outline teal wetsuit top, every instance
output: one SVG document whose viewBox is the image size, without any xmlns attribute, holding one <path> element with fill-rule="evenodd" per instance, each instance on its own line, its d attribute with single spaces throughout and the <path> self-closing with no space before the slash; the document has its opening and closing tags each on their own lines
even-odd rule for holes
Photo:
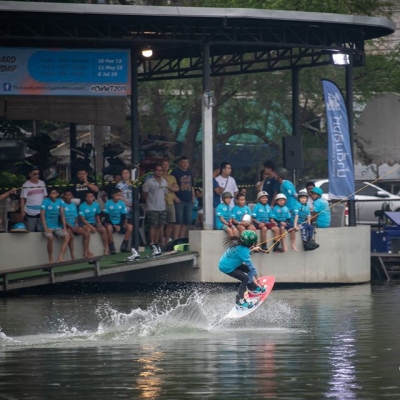
<svg viewBox="0 0 400 400">
<path fill-rule="evenodd" d="M 221 272 L 229 274 L 239 267 L 244 264 L 248 267 L 250 272 L 248 274 L 249 278 L 248 282 L 251 283 L 254 277 L 257 273 L 256 269 L 251 259 L 251 254 L 250 250 L 247 246 L 240 245 L 227 249 L 222 256 L 219 262 L 219 268 Z"/>
</svg>

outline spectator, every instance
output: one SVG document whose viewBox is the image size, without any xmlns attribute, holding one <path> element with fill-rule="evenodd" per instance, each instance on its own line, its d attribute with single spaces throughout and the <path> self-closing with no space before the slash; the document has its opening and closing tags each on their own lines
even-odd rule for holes
<svg viewBox="0 0 400 400">
<path fill-rule="evenodd" d="M 255 224 L 256 228 L 260 230 L 261 242 L 261 248 L 265 251 L 269 249 L 267 238 L 267 232 L 269 228 L 274 234 L 274 243 L 276 243 L 273 247 L 273 252 L 281 252 L 279 245 L 279 236 L 280 230 L 275 223 L 270 221 L 272 217 L 272 210 L 268 203 L 268 193 L 264 191 L 260 191 L 257 195 L 257 203 L 254 207 L 252 213 L 253 220 Z"/>
<path fill-rule="evenodd" d="M 219 164 L 218 166 L 214 166 L 213 173 L 213 206 L 215 210 L 221 202 L 221 195 L 223 191 L 223 187 L 220 187 L 218 182 L 216 179 L 220 172 L 220 169 Z"/>
<path fill-rule="evenodd" d="M 267 173 L 264 168 L 260 173 L 260 179 L 256 184 L 256 189 L 257 193 L 261 191 L 264 185 L 265 180 L 268 178 L 268 173 Z"/>
<path fill-rule="evenodd" d="M 311 181 L 310 181 L 306 183 L 306 187 L 308 198 L 307 202 L 311 212 L 313 211 L 313 200 L 311 194 L 311 190 L 315 187 L 315 183 Z"/>
<path fill-rule="evenodd" d="M 104 254 L 109 255 L 108 241 L 108 237 L 107 232 L 105 228 L 102 224 L 100 218 L 100 206 L 95 200 L 94 194 L 88 190 L 85 196 L 85 202 L 81 203 L 79 207 L 79 215 L 81 224 L 90 234 L 98 232 L 101 235 L 104 248 Z"/>
<path fill-rule="evenodd" d="M 193 203 L 195 199 L 193 174 L 189 168 L 189 161 L 187 156 L 181 156 L 179 160 L 178 167 L 172 171 L 171 175 L 173 175 L 176 179 L 179 189 L 176 193 L 175 203 L 176 221 L 173 232 L 174 239 L 183 238 L 187 238 L 187 226 L 191 224 L 192 220 L 192 213 Z"/>
<path fill-rule="evenodd" d="M 67 231 L 70 237 L 69 243 L 69 247 L 72 259 L 75 259 L 74 244 L 74 236 L 81 235 L 83 239 L 83 256 L 86 258 L 92 257 L 93 253 L 89 249 L 90 233 L 78 224 L 78 210 L 76 205 L 72 202 L 73 196 L 72 190 L 68 189 L 64 191 L 64 212 L 66 221 L 66 225 Z"/>
<path fill-rule="evenodd" d="M 268 192 L 268 203 L 272 208 L 275 204 L 275 197 L 280 191 L 279 187 L 280 187 L 275 170 L 275 163 L 271 160 L 267 160 L 264 164 L 264 171 L 268 177 L 264 181 L 262 188 L 262 191 Z"/>
<path fill-rule="evenodd" d="M 240 234 L 245 230 L 249 230 L 256 231 L 255 227 L 252 223 L 251 213 L 250 209 L 246 204 L 246 198 L 243 193 L 239 192 L 236 196 L 236 204 L 232 211 L 233 219 L 233 223 L 237 228 Z"/>
<path fill-rule="evenodd" d="M 142 193 L 143 197 L 146 202 L 146 213 L 150 227 L 150 246 L 153 256 L 160 256 L 162 253 L 159 243 L 163 235 L 163 230 L 166 223 L 167 216 L 165 196 L 168 191 L 168 186 L 167 182 L 163 177 L 164 171 L 161 164 L 157 164 L 152 178 L 148 179 L 143 186 Z"/>
<path fill-rule="evenodd" d="M 273 209 L 271 218 L 271 222 L 275 223 L 278 227 L 280 229 L 280 233 L 283 251 L 288 251 L 285 243 L 285 237 L 286 235 L 285 230 L 288 230 L 292 228 L 290 224 L 291 214 L 288 207 L 286 205 L 287 200 L 285 194 L 279 192 L 276 197 L 276 203 Z M 274 252 L 276 246 L 277 248 L 278 243 L 274 247 Z"/>
<path fill-rule="evenodd" d="M 232 171 L 231 164 L 227 162 L 223 162 L 220 166 L 220 174 L 215 178 L 217 181 L 220 187 L 223 188 L 223 192 L 229 192 L 234 195 L 235 197 L 239 190 L 238 188 L 235 180 L 231 175 Z M 235 204 L 233 198 L 231 198 L 230 209 L 234 209 L 233 208 Z M 221 196 L 221 200 L 223 200 L 222 198 Z"/>
<path fill-rule="evenodd" d="M 133 191 L 131 179 L 131 173 L 128 168 L 124 168 L 121 172 L 122 180 L 117 183 L 116 188 L 120 189 L 122 193 L 122 197 L 121 199 L 124 203 L 126 207 L 128 212 L 127 217 L 129 223 L 132 223 L 133 196 Z"/>
<path fill-rule="evenodd" d="M 99 191 L 99 187 L 93 183 L 90 183 L 89 180 L 88 173 L 86 169 L 80 168 L 77 172 L 77 178 L 75 182 L 73 191 L 75 199 L 79 199 L 80 203 L 84 202 L 86 198 L 86 193 L 92 193 L 94 201 Z"/>
<path fill-rule="evenodd" d="M 314 250 L 317 245 L 313 242 L 314 232 L 314 228 L 311 222 L 311 215 L 310 210 L 308 204 L 308 197 L 307 190 L 300 190 L 298 196 L 299 203 L 298 226 L 294 225 L 295 230 L 299 230 L 300 228 L 303 244 L 304 250 Z"/>
<path fill-rule="evenodd" d="M 163 169 L 163 177 L 167 184 L 167 192 L 165 196 L 166 208 L 167 214 L 167 218 L 165 228 L 165 236 L 162 244 L 165 244 L 172 239 L 172 234 L 173 226 L 176 222 L 176 217 L 174 201 L 176 197 L 176 192 L 178 192 L 179 188 L 175 177 L 169 173 L 169 169 L 170 165 L 168 160 L 164 160 L 161 164 Z"/>
<path fill-rule="evenodd" d="M 32 169 L 29 173 L 29 180 L 22 185 L 22 189 L 20 197 L 20 211 L 29 232 L 43 231 L 43 227 L 41 223 L 41 206 L 45 197 L 47 196 L 47 190 L 44 182 L 39 179 L 39 171 L 37 167 L 32 167 Z"/>
<path fill-rule="evenodd" d="M 223 230 L 230 236 L 238 236 L 238 231 L 233 223 L 233 218 L 232 213 L 230 207 L 230 203 L 232 199 L 232 194 L 229 192 L 225 192 L 221 195 L 222 199 L 222 203 L 219 204 L 216 210 L 216 230 Z"/>
<path fill-rule="evenodd" d="M 54 236 L 63 240 L 62 246 L 60 252 L 58 259 L 58 263 L 64 261 L 63 257 L 68 246 L 70 237 L 69 236 L 66 229 L 66 222 L 64 212 L 64 204 L 61 199 L 57 198 L 59 194 L 57 189 L 51 189 L 49 193 L 49 198 L 44 199 L 41 208 L 41 219 L 44 229 L 43 233 L 47 240 L 47 250 L 49 259 L 49 263 L 53 263 L 53 238 Z"/>
<path fill-rule="evenodd" d="M 311 196 L 313 200 L 313 205 L 314 209 L 312 213 L 312 219 L 316 227 L 321 228 L 326 228 L 330 227 L 331 218 L 331 214 L 329 204 L 326 200 L 322 198 L 323 192 L 321 188 L 315 187 L 311 190 Z"/>
<path fill-rule="evenodd" d="M 286 205 L 290 211 L 294 210 L 297 206 L 298 203 L 296 190 L 292 182 L 287 179 L 288 175 L 288 171 L 284 168 L 280 168 L 277 172 L 278 181 L 280 185 L 280 190 L 281 194 L 284 194 L 286 198 Z"/>
<path fill-rule="evenodd" d="M 9 197 L 10 195 L 14 195 L 17 194 L 17 189 L 15 188 L 13 188 L 8 191 L 0 195 L 0 201 L 5 199 Z"/>
<path fill-rule="evenodd" d="M 127 211 L 125 204 L 121 199 L 122 193 L 120 189 L 114 188 L 111 199 L 106 202 L 104 208 L 105 222 L 108 238 L 109 250 L 111 254 L 116 254 L 115 243 L 114 245 L 113 234 L 115 232 L 124 234 L 124 239 L 119 250 L 122 252 L 129 252 L 129 241 L 131 237 L 133 226 L 126 221 Z"/>
<path fill-rule="evenodd" d="M 120 172 L 113 174 L 113 180 L 112 182 L 108 182 L 104 185 L 102 193 L 101 198 L 105 205 L 106 201 L 112 198 L 112 193 L 117 184 L 122 181 L 122 177 L 121 172 Z"/>
</svg>

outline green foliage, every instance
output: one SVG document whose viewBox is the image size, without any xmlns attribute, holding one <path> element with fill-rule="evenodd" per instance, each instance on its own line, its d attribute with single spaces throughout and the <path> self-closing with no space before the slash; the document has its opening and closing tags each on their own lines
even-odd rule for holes
<svg viewBox="0 0 400 400">
<path fill-rule="evenodd" d="M 4 192 L 14 187 L 17 188 L 21 187 L 24 182 L 26 181 L 25 177 L 22 175 L 18 175 L 5 171 L 4 171 L 0 173 L 0 193 Z"/>
</svg>

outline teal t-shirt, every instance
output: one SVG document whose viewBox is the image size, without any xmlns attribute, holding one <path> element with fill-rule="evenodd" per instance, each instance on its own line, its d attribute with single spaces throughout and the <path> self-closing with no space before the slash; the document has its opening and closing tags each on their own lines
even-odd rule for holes
<svg viewBox="0 0 400 400">
<path fill-rule="evenodd" d="M 234 219 L 239 222 L 241 222 L 243 218 L 243 216 L 247 214 L 251 215 L 250 208 L 246 205 L 245 205 L 242 207 L 241 207 L 237 205 L 232 209 L 232 214 Z"/>
<path fill-rule="evenodd" d="M 248 283 L 252 282 L 254 277 L 257 273 L 256 269 L 251 259 L 251 253 L 249 248 L 243 245 L 240 245 L 227 249 L 222 256 L 219 263 L 219 268 L 221 272 L 229 274 L 243 264 L 244 264 L 249 268 L 248 279 Z"/>
<path fill-rule="evenodd" d="M 78 211 L 77 206 L 73 203 L 68 204 L 64 202 L 64 212 L 66 220 L 66 223 L 71 226 L 76 226 L 76 223 L 78 215 Z"/>
<path fill-rule="evenodd" d="M 224 224 L 221 222 L 219 217 L 222 216 L 225 221 L 229 222 L 229 221 L 232 217 L 232 213 L 229 206 L 224 203 L 221 203 L 217 206 L 216 211 L 216 224 L 215 224 L 217 229 L 221 229 Z"/>
<path fill-rule="evenodd" d="M 297 201 L 298 203 L 296 196 L 296 190 L 292 182 L 288 181 L 289 180 L 284 180 L 281 185 L 280 189 L 281 191 L 287 198 L 286 206 L 288 207 L 290 211 L 295 208 Z"/>
<path fill-rule="evenodd" d="M 263 223 L 269 223 L 272 215 L 272 211 L 271 207 L 267 204 L 264 205 L 260 203 L 257 203 L 254 207 L 253 209 L 252 216 L 256 220 Z"/>
<path fill-rule="evenodd" d="M 94 202 L 90 205 L 85 202 L 83 202 L 79 207 L 79 216 L 81 216 L 85 218 L 87 222 L 91 224 L 95 224 L 96 222 L 96 215 L 100 214 L 100 207 L 98 203 Z"/>
<path fill-rule="evenodd" d="M 321 198 L 317 198 L 313 203 L 314 207 L 314 212 L 318 214 L 317 218 L 316 219 L 316 226 L 319 228 L 326 228 L 330 227 L 331 218 L 331 214 L 329 206 L 329 204 L 325 199 Z"/>
<path fill-rule="evenodd" d="M 45 214 L 45 219 L 47 228 L 52 229 L 57 229 L 64 228 L 60 222 L 61 208 L 63 208 L 64 204 L 62 200 L 58 198 L 53 202 L 50 198 L 45 198 L 42 203 L 41 209 L 45 211 L 44 216 Z"/>
<path fill-rule="evenodd" d="M 310 208 L 308 204 L 308 203 L 303 204 L 299 203 L 298 206 L 298 213 L 299 217 L 298 220 L 298 224 L 302 224 L 303 222 L 307 221 L 308 216 L 310 216 Z"/>
<path fill-rule="evenodd" d="M 286 221 L 291 219 L 291 214 L 288 207 L 285 205 L 283 206 L 275 205 L 272 212 L 272 217 L 275 221 L 280 222 L 286 222 Z"/>
<path fill-rule="evenodd" d="M 125 204 L 120 200 L 119 199 L 116 203 L 112 200 L 108 200 L 105 204 L 104 209 L 104 213 L 109 214 L 110 220 L 113 225 L 119 225 L 121 222 L 121 217 L 123 214 L 127 214 L 127 210 Z"/>
</svg>

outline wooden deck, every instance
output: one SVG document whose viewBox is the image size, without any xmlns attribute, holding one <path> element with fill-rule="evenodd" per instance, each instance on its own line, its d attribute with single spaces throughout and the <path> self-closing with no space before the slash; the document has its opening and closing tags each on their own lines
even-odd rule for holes
<svg viewBox="0 0 400 400">
<path fill-rule="evenodd" d="M 382 274 L 388 282 L 397 278 L 395 277 L 400 277 L 400 254 L 396 253 L 377 253 L 371 252 L 371 264 L 379 279 L 383 280 Z"/>
<path fill-rule="evenodd" d="M 186 251 L 184 252 L 174 252 L 155 258 L 147 258 L 147 253 L 141 253 L 141 259 L 133 262 L 126 262 L 127 253 L 110 256 L 98 257 L 94 261 L 83 260 L 34 266 L 15 270 L 0 271 L 0 292 L 2 292 L 36 286 L 61 283 L 71 281 L 98 277 L 149 268 L 192 261 L 193 268 L 197 268 L 197 252 Z"/>
</svg>

